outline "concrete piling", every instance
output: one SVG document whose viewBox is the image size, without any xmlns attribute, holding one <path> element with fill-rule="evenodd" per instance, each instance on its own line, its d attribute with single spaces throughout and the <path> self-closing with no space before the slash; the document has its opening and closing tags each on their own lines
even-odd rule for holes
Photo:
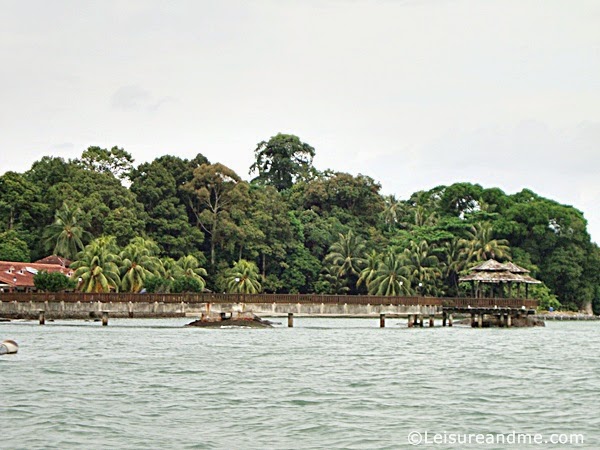
<svg viewBox="0 0 600 450">
<path fill-rule="evenodd" d="M 434 317 L 435 316 L 431 315 L 429 317 L 429 327 L 434 327 Z"/>
<path fill-rule="evenodd" d="M 408 328 L 410 328 L 414 327 L 414 316 L 409 314 L 408 317 Z"/>
<path fill-rule="evenodd" d="M 294 314 L 290 312 L 289 314 L 288 312 L 288 327 L 290 327 L 290 328 L 294 326 L 293 323 L 293 318 Z"/>
<path fill-rule="evenodd" d="M 39 325 L 44 325 L 45 323 L 45 310 L 39 310 Z"/>
<path fill-rule="evenodd" d="M 109 312 L 110 311 L 104 310 L 102 312 L 102 326 L 108 326 L 108 322 Z"/>
<path fill-rule="evenodd" d="M 448 315 L 446 311 L 444 311 L 442 315 L 442 326 L 445 327 L 447 326 L 447 321 Z"/>
<path fill-rule="evenodd" d="M 448 316 L 448 326 L 451 327 L 453 326 L 453 316 L 454 315 L 450 314 Z"/>
<path fill-rule="evenodd" d="M 384 328 L 385 326 L 385 321 L 386 315 L 383 313 L 381 313 L 380 316 L 380 328 Z"/>
</svg>

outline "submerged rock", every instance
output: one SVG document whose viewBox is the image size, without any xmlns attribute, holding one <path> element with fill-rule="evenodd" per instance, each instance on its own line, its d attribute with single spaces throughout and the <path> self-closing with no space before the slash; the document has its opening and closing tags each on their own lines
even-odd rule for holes
<svg viewBox="0 0 600 450">
<path fill-rule="evenodd" d="M 273 322 L 261 318 L 250 312 L 232 312 L 230 313 L 208 314 L 202 314 L 201 318 L 186 325 L 186 327 L 210 327 L 214 328 L 229 327 L 245 327 L 268 328 L 273 326 Z"/>
</svg>

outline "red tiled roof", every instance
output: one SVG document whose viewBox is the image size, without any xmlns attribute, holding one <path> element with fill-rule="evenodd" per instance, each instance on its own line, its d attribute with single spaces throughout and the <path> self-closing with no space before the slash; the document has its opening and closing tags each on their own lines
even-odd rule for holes
<svg viewBox="0 0 600 450">
<path fill-rule="evenodd" d="M 40 264 L 56 264 L 60 265 L 64 267 L 69 267 L 71 263 L 69 259 L 61 257 L 57 255 L 51 255 L 42 259 L 35 261 L 35 263 Z"/>
<path fill-rule="evenodd" d="M 67 276 L 71 275 L 73 271 L 58 264 L 25 263 L 21 262 L 0 261 L 0 284 L 4 284 L 13 287 L 34 287 L 33 278 L 37 271 L 58 272 L 62 273 Z"/>
</svg>

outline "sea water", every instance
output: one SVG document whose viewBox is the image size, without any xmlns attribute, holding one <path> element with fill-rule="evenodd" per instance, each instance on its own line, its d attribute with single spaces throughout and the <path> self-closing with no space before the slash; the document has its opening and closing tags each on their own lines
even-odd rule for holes
<svg viewBox="0 0 600 450">
<path fill-rule="evenodd" d="M 407 328 L 406 320 L 388 319 L 385 328 L 379 328 L 379 318 L 365 319 L 295 318 L 294 329 L 281 325 L 271 329 L 213 329 L 183 328 L 191 319 L 112 319 L 106 328 L 95 322 L 72 321 L 0 323 L 0 340 L 13 339 L 21 346 L 17 354 L 0 356 L 0 449 L 148 448 L 230 449 L 533 448 L 600 448 L 600 323 L 591 322 L 549 322 L 545 328 L 475 329 L 464 327 Z"/>
</svg>

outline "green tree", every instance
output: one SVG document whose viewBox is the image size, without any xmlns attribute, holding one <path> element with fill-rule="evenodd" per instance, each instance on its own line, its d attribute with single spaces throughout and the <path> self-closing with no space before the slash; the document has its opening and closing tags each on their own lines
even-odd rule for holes
<svg viewBox="0 0 600 450">
<path fill-rule="evenodd" d="M 413 291 L 420 295 L 438 295 L 442 294 L 440 289 L 441 281 L 441 272 L 438 258 L 433 252 L 427 241 L 423 241 L 419 242 L 411 241 L 409 248 L 405 249 L 402 255 L 402 260 L 407 272 L 407 276 L 410 281 Z"/>
<path fill-rule="evenodd" d="M 26 262 L 30 262 L 30 253 L 26 242 L 19 238 L 19 233 L 13 229 L 0 233 L 0 261 Z"/>
<path fill-rule="evenodd" d="M 280 191 L 290 188 L 296 181 L 309 179 L 313 173 L 312 161 L 315 155 L 314 147 L 300 141 L 297 136 L 280 133 L 266 141 L 260 142 L 255 150 L 255 161 L 250 168 L 250 174 L 257 172 L 258 176 L 251 181 L 255 183 L 271 185 Z"/>
<path fill-rule="evenodd" d="M 68 289 L 74 289 L 77 283 L 60 272 L 53 272 L 41 271 L 33 276 L 34 285 L 39 291 L 46 292 L 59 292 Z"/>
<path fill-rule="evenodd" d="M 174 293 L 199 293 L 203 291 L 203 285 L 197 278 L 182 276 L 180 276 L 173 279 L 171 291 Z"/>
<path fill-rule="evenodd" d="M 260 275 L 257 267 L 255 263 L 254 263 L 242 259 L 234 263 L 233 267 L 226 272 L 226 281 L 228 292 L 244 294 L 251 294 L 258 293 L 262 290 L 259 280 Z"/>
<path fill-rule="evenodd" d="M 188 254 L 195 254 L 199 257 L 199 247 L 204 240 L 204 235 L 199 229 L 190 225 L 185 205 L 181 201 L 181 196 L 178 190 L 179 185 L 177 177 L 183 182 L 189 181 L 192 177 L 193 170 L 189 169 L 189 179 L 185 170 L 190 163 L 186 160 L 181 161 L 177 159 L 161 157 L 150 163 L 144 163 L 133 171 L 131 191 L 135 193 L 137 200 L 143 204 L 148 217 L 146 221 L 146 234 L 159 245 L 165 254 L 178 259 Z M 176 170 L 168 166 L 168 163 L 174 165 Z M 177 170 L 177 165 L 182 166 Z"/>
<path fill-rule="evenodd" d="M 72 263 L 70 267 L 75 270 L 71 277 L 78 282 L 77 287 L 78 291 L 89 293 L 98 293 L 114 291 L 118 292 L 120 284 L 118 248 L 116 245 L 116 240 L 114 236 L 107 236 L 96 239 L 86 246 L 83 251 L 78 254 L 76 261 Z"/>
<path fill-rule="evenodd" d="M 365 265 L 361 272 L 357 282 L 357 287 L 361 286 L 364 283 L 368 291 L 371 283 L 377 276 L 377 272 L 381 261 L 381 256 L 374 250 L 373 250 L 366 255 L 365 261 Z"/>
<path fill-rule="evenodd" d="M 152 275 L 159 275 L 162 267 L 157 255 L 159 248 L 153 241 L 145 239 L 141 237 L 136 237 L 120 252 L 120 266 L 121 290 L 127 292 L 138 292 L 145 286 L 145 282 L 148 277 Z"/>
<path fill-rule="evenodd" d="M 103 173 L 110 173 L 120 180 L 128 179 L 133 168 L 133 159 L 130 153 L 121 148 L 114 146 L 109 150 L 101 148 L 93 145 L 83 152 L 79 163 L 88 170 Z"/>
<path fill-rule="evenodd" d="M 507 239 L 494 239 L 492 224 L 488 222 L 479 222 L 474 224 L 469 232 L 468 240 L 469 242 L 469 260 L 480 261 L 484 261 L 490 259 L 499 259 L 510 258 L 510 248 Z"/>
<path fill-rule="evenodd" d="M 388 250 L 384 255 L 371 282 L 369 284 L 369 293 L 374 295 L 393 296 L 405 295 L 409 293 L 409 289 L 410 283 L 406 275 L 406 270 L 403 266 L 402 257 L 392 250 Z"/>
<path fill-rule="evenodd" d="M 56 211 L 54 221 L 50 226 L 46 228 L 46 242 L 47 248 L 53 248 L 53 254 L 61 256 L 70 259 L 74 259 L 79 251 L 83 249 L 84 245 L 82 239 L 89 236 L 89 233 L 85 231 L 82 225 L 83 213 L 79 207 L 72 208 L 65 202 L 60 209 Z"/>
<path fill-rule="evenodd" d="M 207 271 L 201 267 L 199 262 L 197 258 L 192 255 L 188 255 L 181 258 L 177 261 L 177 265 L 179 269 L 177 272 L 179 276 L 193 278 L 199 282 L 201 286 L 201 290 L 205 289 L 206 282 L 204 277 L 208 276 L 207 275 Z"/>
<path fill-rule="evenodd" d="M 349 230 L 345 235 L 340 232 L 338 241 L 331 245 L 330 250 L 324 261 L 332 265 L 332 274 L 336 275 L 340 278 L 346 278 L 352 276 L 357 277 L 362 269 L 365 261 L 363 257 L 365 246 L 364 240 Z"/>
<path fill-rule="evenodd" d="M 234 236 L 238 229 L 231 217 L 231 211 L 239 200 L 241 179 L 234 171 L 221 164 L 203 164 L 194 170 L 194 178 L 181 188 L 188 194 L 189 205 L 195 216 L 197 225 L 206 233 L 209 239 L 210 264 L 213 269 L 216 262 L 216 246 L 226 244 L 228 236 Z"/>
</svg>

